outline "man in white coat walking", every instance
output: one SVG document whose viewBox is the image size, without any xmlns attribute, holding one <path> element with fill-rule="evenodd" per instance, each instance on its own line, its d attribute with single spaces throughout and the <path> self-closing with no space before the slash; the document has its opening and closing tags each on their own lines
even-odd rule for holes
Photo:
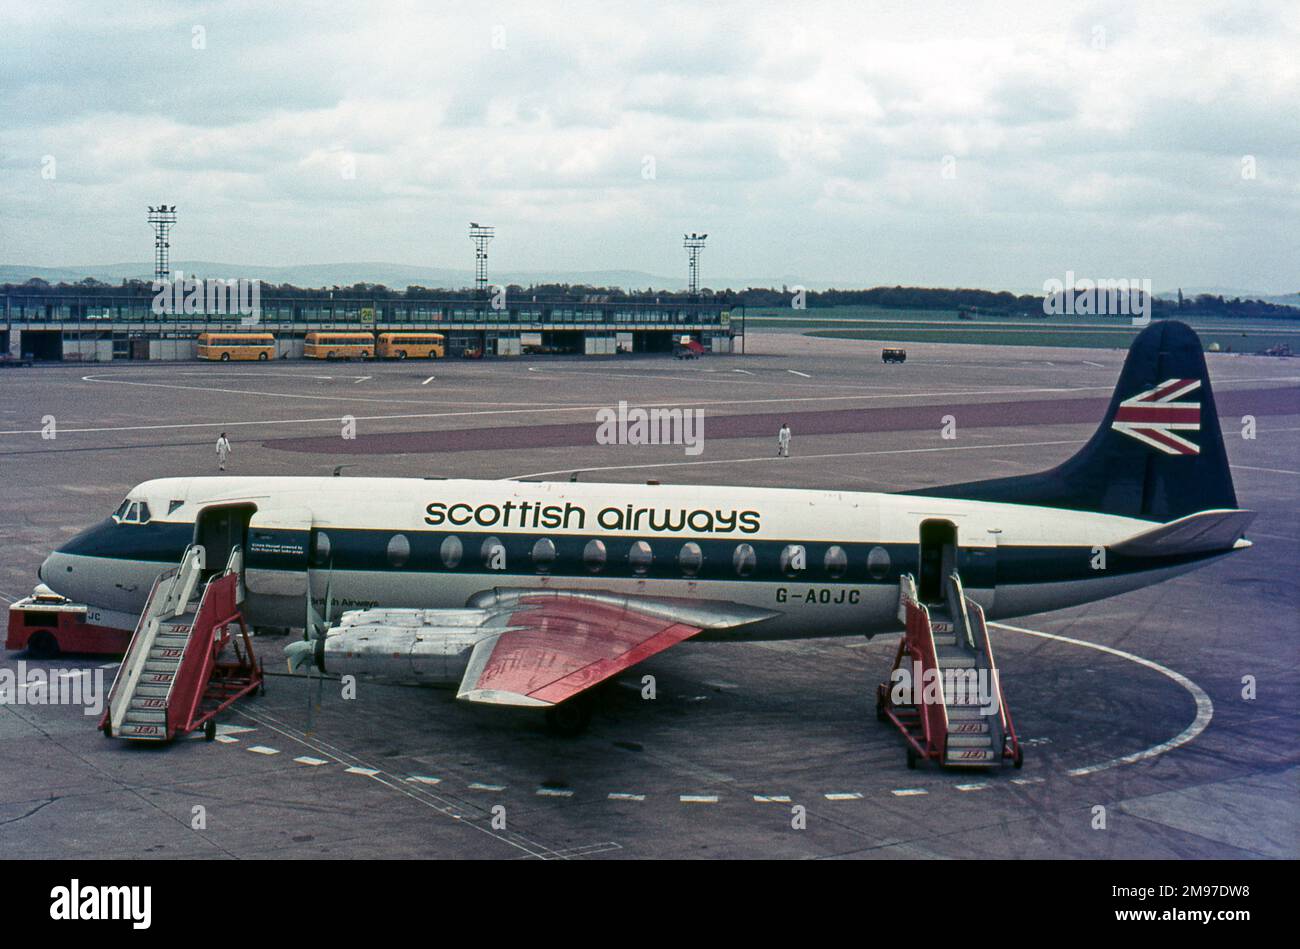
<svg viewBox="0 0 1300 949">
<path fill-rule="evenodd" d="M 778 457 L 789 457 L 789 449 L 791 437 L 791 432 L 788 423 L 783 423 L 778 433 Z"/>
<path fill-rule="evenodd" d="M 224 431 L 219 437 L 216 443 L 216 451 L 219 462 L 219 470 L 224 471 L 226 463 L 231 451 L 231 445 Z"/>
</svg>

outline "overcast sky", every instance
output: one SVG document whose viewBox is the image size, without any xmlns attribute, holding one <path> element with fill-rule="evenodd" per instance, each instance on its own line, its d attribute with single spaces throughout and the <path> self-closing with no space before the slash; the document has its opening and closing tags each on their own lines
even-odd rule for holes
<svg viewBox="0 0 1300 949">
<path fill-rule="evenodd" d="M 498 226 L 492 265 L 513 270 L 633 269 L 684 274 L 683 230 L 708 231 L 703 273 L 856 285 L 903 284 L 1031 289 L 1063 275 L 1150 278 L 1156 287 L 1219 286 L 1277 292 L 1300 290 L 1300 3 L 929 3 L 547 4 L 316 3 L 294 10 L 256 2 L 71 4 L 45 1 L 0 6 L 0 262 L 52 266 L 149 260 L 152 237 L 144 207 L 163 200 L 180 206 L 173 256 L 266 266 L 367 260 L 471 269 L 470 219 Z"/>
</svg>

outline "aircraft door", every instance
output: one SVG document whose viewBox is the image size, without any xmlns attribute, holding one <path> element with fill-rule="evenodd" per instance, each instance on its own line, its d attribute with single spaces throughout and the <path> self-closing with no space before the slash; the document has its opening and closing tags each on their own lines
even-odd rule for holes
<svg viewBox="0 0 1300 949">
<path fill-rule="evenodd" d="M 305 508 L 281 508 L 256 512 L 249 524 L 247 545 L 245 551 L 245 584 L 250 593 L 259 595 L 304 598 L 307 590 L 307 575 L 312 538 L 312 512 Z"/>
<path fill-rule="evenodd" d="M 231 554 L 236 547 L 246 549 L 249 521 L 254 517 L 256 508 L 251 504 L 235 504 L 206 507 L 200 512 L 196 520 L 194 543 L 204 548 L 203 573 L 205 578 L 221 573 L 225 570 Z"/>
<path fill-rule="evenodd" d="M 922 603 L 943 602 L 945 580 L 952 571 L 957 569 L 957 527 L 949 520 L 927 519 L 920 524 L 918 595 Z"/>
</svg>

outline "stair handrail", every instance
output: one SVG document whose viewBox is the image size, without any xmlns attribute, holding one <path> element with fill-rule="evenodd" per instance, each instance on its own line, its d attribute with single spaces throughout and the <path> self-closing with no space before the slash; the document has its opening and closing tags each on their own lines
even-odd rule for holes
<svg viewBox="0 0 1300 949">
<path fill-rule="evenodd" d="M 898 621 L 905 626 L 907 622 L 907 604 L 919 604 L 915 580 L 911 574 L 901 574 L 899 584 L 899 598 L 897 614 Z"/>
<path fill-rule="evenodd" d="M 979 649 L 971 626 L 970 617 L 966 607 L 967 601 L 959 574 L 955 571 L 949 575 L 946 589 L 949 609 L 955 624 L 961 627 L 963 637 L 968 647 L 973 650 Z"/>
<path fill-rule="evenodd" d="M 178 566 L 163 571 L 154 581 L 132 637 L 109 692 L 107 720 L 115 734 L 120 727 L 129 708 L 129 704 L 147 662 L 163 618 L 169 614 L 173 617 L 183 611 L 188 597 L 181 597 L 187 584 L 191 584 L 192 563 L 202 561 L 202 548 L 191 544 L 186 549 Z M 179 598 L 180 610 L 176 609 Z"/>
<path fill-rule="evenodd" d="M 913 600 L 906 603 L 908 650 L 912 657 L 920 661 L 923 677 L 927 669 L 934 669 L 936 674 L 940 674 L 929 612 L 925 605 Z M 928 753 L 933 749 L 940 755 L 944 754 L 949 725 L 946 706 L 942 698 L 942 686 L 940 694 L 941 699 L 938 703 L 926 702 L 924 681 L 912 683 L 918 706 Z"/>
<path fill-rule="evenodd" d="M 224 574 L 210 580 L 205 586 L 187 641 L 165 700 L 165 717 L 169 736 L 190 724 L 201 701 L 216 658 L 221 637 L 219 632 L 229 622 L 239 617 L 234 595 L 238 575 Z"/>
<path fill-rule="evenodd" d="M 983 652 L 986 658 L 997 689 L 1000 719 L 1005 734 L 1010 736 L 1013 748 L 1017 747 L 1019 742 L 1005 697 L 1000 677 L 994 658 L 989 634 L 983 610 L 978 603 L 971 602 L 976 617 Z"/>
</svg>

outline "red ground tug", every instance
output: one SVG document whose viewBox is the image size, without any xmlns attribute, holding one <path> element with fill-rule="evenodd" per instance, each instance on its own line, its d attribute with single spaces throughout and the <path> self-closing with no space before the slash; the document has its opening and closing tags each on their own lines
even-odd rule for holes
<svg viewBox="0 0 1300 949">
<path fill-rule="evenodd" d="M 27 649 L 30 655 L 38 657 L 53 657 L 63 653 L 76 653 L 120 655 L 126 651 L 136 619 L 126 614 L 114 614 L 73 602 L 55 593 L 43 585 L 38 585 L 30 596 L 23 598 L 10 605 L 6 649 L 11 650 Z M 125 624 L 125 628 L 120 628 L 113 623 Z"/>
</svg>

